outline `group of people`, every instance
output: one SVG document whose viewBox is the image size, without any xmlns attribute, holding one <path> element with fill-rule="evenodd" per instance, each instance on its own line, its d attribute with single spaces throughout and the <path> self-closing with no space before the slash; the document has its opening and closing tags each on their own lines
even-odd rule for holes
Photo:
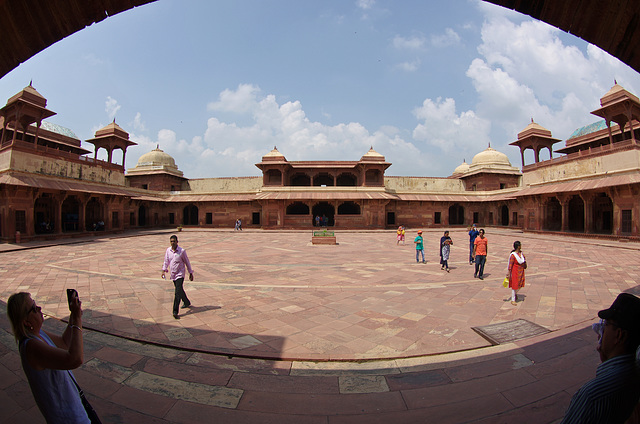
<svg viewBox="0 0 640 424">
<path fill-rule="evenodd" d="M 19 292 L 10 296 L 7 302 L 7 312 L 18 347 L 23 368 L 36 403 L 48 423 L 82 424 L 101 423 L 99 418 L 84 396 L 71 371 L 83 364 L 82 303 L 77 295 L 68 297 L 70 314 L 67 326 L 60 335 L 43 330 L 44 317 L 41 309 L 27 292 Z M 640 298 L 630 293 L 621 293 L 609 308 L 598 312 L 599 322 L 592 325 L 597 335 L 597 349 L 602 363 L 597 368 L 595 378 L 584 385 L 574 394 L 561 424 L 586 423 L 624 423 L 630 416 L 639 414 L 640 384 L 639 362 L 640 340 Z M 185 250 L 179 246 L 177 236 L 171 235 L 170 246 L 166 249 L 162 270 L 162 279 L 168 271 L 174 284 L 173 317 L 178 318 L 180 302 L 187 308 L 191 306 L 183 287 L 186 270 L 189 274 L 189 280 L 193 282 L 193 270 Z M 516 303 L 518 290 L 524 286 L 524 271 L 527 266 L 520 241 L 515 241 L 509 257 L 507 276 L 512 293 L 512 304 Z M 487 242 L 482 229 L 476 232 L 475 226 L 468 232 L 472 241 L 470 245 L 470 264 L 476 264 L 476 275 L 481 279 L 487 252 Z M 453 242 L 447 230 L 440 240 L 442 269 L 449 270 L 448 263 L 450 247 Z M 416 260 L 425 262 L 422 230 L 419 230 L 414 241 L 416 245 Z"/>
<path fill-rule="evenodd" d="M 517 305 L 518 298 L 517 294 L 519 290 L 525 286 L 525 273 L 524 271 L 527 267 L 526 257 L 522 251 L 522 243 L 516 240 L 513 245 L 513 249 L 509 255 L 506 279 L 507 285 L 511 290 L 511 305 Z M 475 265 L 474 278 L 484 279 L 484 269 L 486 262 L 488 251 L 488 240 L 483 229 L 478 230 L 476 224 L 473 224 L 468 233 L 470 238 L 469 253 L 469 265 Z M 441 270 L 450 271 L 449 264 L 450 251 L 453 244 L 449 231 L 447 230 L 440 239 L 439 247 L 439 251 Z M 416 263 L 426 263 L 424 249 L 424 241 L 422 230 L 418 230 L 417 235 L 414 240 L 416 251 Z M 404 227 L 400 226 L 397 231 L 397 245 L 401 240 L 404 241 Z"/>
<path fill-rule="evenodd" d="M 329 218 L 325 215 L 322 216 L 316 215 L 314 219 L 314 226 L 319 227 L 327 227 L 329 224 Z"/>
</svg>

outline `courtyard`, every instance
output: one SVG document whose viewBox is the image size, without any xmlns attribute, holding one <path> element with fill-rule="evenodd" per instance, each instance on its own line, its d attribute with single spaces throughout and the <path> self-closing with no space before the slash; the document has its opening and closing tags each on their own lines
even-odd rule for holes
<svg viewBox="0 0 640 424">
<path fill-rule="evenodd" d="M 179 321 L 172 317 L 173 284 L 160 278 L 163 256 L 172 232 L 166 231 L 19 245 L 1 245 L 3 328 L 0 352 L 7 360 L 1 405 L 7 405 L 15 423 L 39 418 L 26 384 L 4 312 L 5 299 L 16 291 L 29 291 L 49 318 L 49 328 L 55 328 L 68 315 L 65 288 L 77 288 L 83 301 L 85 336 L 85 364 L 75 373 L 95 400 L 104 422 L 132 422 L 121 417 L 136 416 L 135 422 L 164 422 L 201 421 L 207 416 L 226 417 L 228 421 L 329 422 L 375 422 L 393 417 L 393 422 L 411 422 L 424 414 L 443 413 L 441 422 L 467 422 L 482 418 L 497 423 L 528 408 L 545 411 L 544 419 L 530 422 L 552 422 L 560 418 L 574 390 L 594 375 L 596 363 L 595 338 L 588 328 L 600 309 L 607 307 L 622 290 L 639 294 L 640 247 L 635 243 L 523 233 L 513 229 L 486 228 L 489 248 L 484 280 L 475 279 L 468 258 L 468 238 L 465 229 L 452 229 L 451 273 L 440 270 L 438 251 L 441 230 L 424 230 L 427 264 L 415 263 L 414 230 L 408 230 L 405 245 L 396 245 L 395 231 L 336 231 L 338 246 L 313 246 L 310 231 L 213 231 L 190 229 L 177 233 L 180 245 L 188 251 L 196 280 L 184 284 L 193 307 L 181 310 Z M 501 286 L 514 240 L 520 240 L 529 265 L 517 307 L 510 303 L 510 291 Z M 507 343 L 493 344 L 471 328 L 523 319 L 549 332 L 532 337 L 517 334 Z M 509 398 L 500 389 L 507 382 L 529 392 L 534 384 L 536 396 L 528 402 Z M 450 394 L 434 404 L 433 394 L 427 404 L 410 397 L 422 390 Z M 462 383 L 496 388 L 458 399 L 456 394 L 469 391 Z M 483 403 L 484 408 L 468 410 L 469 402 Z M 202 397 L 191 398 L 183 393 L 203 391 Z M 549 402 L 554 407 L 542 408 L 537 402 Z M 149 408 L 156 402 L 167 408 Z M 190 412 L 178 412 L 181 405 Z"/>
</svg>

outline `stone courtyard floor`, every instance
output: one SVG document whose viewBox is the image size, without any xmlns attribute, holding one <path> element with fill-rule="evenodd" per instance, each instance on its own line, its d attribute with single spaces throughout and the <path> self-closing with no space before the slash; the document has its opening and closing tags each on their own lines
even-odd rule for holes
<svg viewBox="0 0 640 424">
<path fill-rule="evenodd" d="M 195 281 L 184 284 L 193 307 L 181 310 L 179 321 L 172 317 L 173 284 L 160 278 L 162 261 L 171 231 L 160 231 L 20 244 L 0 244 L 1 301 L 0 334 L 0 423 L 44 422 L 29 391 L 6 316 L 6 298 L 16 291 L 29 291 L 48 317 L 45 328 L 58 331 L 68 315 L 65 288 L 77 288 L 84 305 L 85 363 L 74 373 L 104 423 L 192 423 L 196 422 L 247 423 L 464 423 L 559 422 L 576 388 L 594 376 L 598 361 L 591 324 L 622 290 L 640 295 L 640 244 L 524 233 L 505 228 L 487 228 L 489 251 L 484 280 L 474 279 L 468 260 L 468 237 L 463 229 L 452 229 L 451 272 L 441 271 L 437 249 L 442 230 L 425 230 L 426 265 L 415 263 L 414 230 L 407 231 L 407 244 L 396 246 L 395 231 L 336 231 L 338 246 L 312 246 L 311 231 L 187 230 L 177 234 L 194 267 Z M 493 345 L 471 328 L 524 319 L 550 332 Z M 514 240 L 521 240 L 528 263 L 526 283 L 517 306 L 510 304 L 510 291 L 502 286 L 509 254 Z"/>
</svg>

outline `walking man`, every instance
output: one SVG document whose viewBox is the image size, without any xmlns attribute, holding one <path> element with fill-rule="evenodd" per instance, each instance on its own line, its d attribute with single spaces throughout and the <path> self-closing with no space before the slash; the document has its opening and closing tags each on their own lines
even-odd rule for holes
<svg viewBox="0 0 640 424">
<path fill-rule="evenodd" d="M 485 232 L 484 229 L 480 229 L 478 237 L 475 239 L 474 244 L 473 256 L 475 259 L 475 267 L 474 278 L 478 278 L 481 280 L 483 280 L 484 267 L 486 262 L 486 258 L 488 250 L 488 242 L 486 237 L 484 237 Z"/>
<path fill-rule="evenodd" d="M 193 281 L 193 271 L 189 260 L 186 251 L 182 248 L 178 246 L 178 239 L 176 235 L 170 236 L 170 247 L 166 249 L 161 278 L 165 279 L 165 273 L 170 271 L 170 279 L 174 282 L 175 290 L 173 306 L 173 317 L 179 320 L 179 314 L 180 301 L 183 300 L 183 308 L 191 307 L 191 303 L 187 297 L 183 287 L 185 275 L 185 267 L 189 273 L 189 281 Z"/>
<path fill-rule="evenodd" d="M 476 227 L 476 224 L 474 223 L 469 232 L 470 243 L 469 256 L 469 265 L 472 265 L 474 262 L 473 254 L 474 248 L 474 242 L 477 237 L 479 233 Z"/>
</svg>

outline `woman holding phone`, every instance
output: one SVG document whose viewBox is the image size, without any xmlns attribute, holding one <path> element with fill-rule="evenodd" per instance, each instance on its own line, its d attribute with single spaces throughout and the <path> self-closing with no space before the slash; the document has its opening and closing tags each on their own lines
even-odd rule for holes
<svg viewBox="0 0 640 424">
<path fill-rule="evenodd" d="M 40 308 L 27 292 L 22 292 L 11 295 L 7 302 L 7 312 L 19 350 L 23 369 L 38 407 L 48 423 L 87 423 L 91 422 L 83 405 L 79 389 L 70 370 L 78 368 L 83 362 L 82 310 L 80 301 L 75 290 L 69 292 L 69 308 L 71 312 L 67 326 L 61 336 L 42 330 L 44 319 Z"/>
</svg>

